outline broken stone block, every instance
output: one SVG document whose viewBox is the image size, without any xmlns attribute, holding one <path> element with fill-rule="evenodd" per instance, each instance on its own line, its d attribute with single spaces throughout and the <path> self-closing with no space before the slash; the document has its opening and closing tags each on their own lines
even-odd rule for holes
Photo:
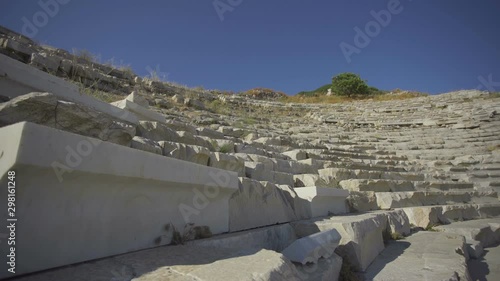
<svg viewBox="0 0 500 281">
<path fill-rule="evenodd" d="M 402 210 L 395 210 L 386 213 L 388 218 L 388 229 L 392 233 L 397 233 L 406 236 L 410 234 L 410 224 L 409 219 L 405 212 Z"/>
<path fill-rule="evenodd" d="M 289 246 L 281 253 L 290 260 L 304 265 L 308 263 L 317 263 L 320 258 L 328 258 L 333 255 L 336 248 L 339 244 L 341 237 L 337 230 L 332 229 L 320 232 L 298 239 Z"/>
</svg>

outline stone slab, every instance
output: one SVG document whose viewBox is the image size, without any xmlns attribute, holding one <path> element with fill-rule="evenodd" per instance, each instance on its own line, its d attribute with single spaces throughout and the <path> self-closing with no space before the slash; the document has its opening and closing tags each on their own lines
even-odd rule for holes
<svg viewBox="0 0 500 281">
<path fill-rule="evenodd" d="M 227 232 L 229 228 L 229 196 L 238 189 L 237 174 L 230 172 L 206 167 L 78 135 L 31 123 L 24 122 L 0 128 L 2 159 L 0 163 L 1 185 L 7 186 L 7 171 L 14 170 L 17 176 L 16 198 L 17 218 L 20 222 L 16 229 L 16 237 L 20 242 L 15 253 L 24 260 L 16 265 L 16 274 L 28 273 L 171 243 L 174 228 L 181 231 L 191 223 L 195 226 L 206 226 L 214 234 Z M 7 244 L 1 243 L 1 263 L 6 264 Z M 7 220 L 7 209 L 0 211 L 0 219 Z M 1 190 L 1 198 L 7 198 L 7 188 Z M 0 278 L 13 276 L 2 271 Z"/>
<path fill-rule="evenodd" d="M 0 126 L 10 125 L 19 122 L 25 121 L 43 125 L 86 136 L 92 137 L 130 147 L 131 141 L 136 132 L 135 124 L 124 122 L 121 120 L 86 106 L 63 100 L 56 96 L 50 93 L 32 93 L 16 97 L 7 102 L 0 104 Z"/>
<path fill-rule="evenodd" d="M 229 248 L 241 250 L 256 249 L 266 249 L 281 252 L 297 239 L 294 229 L 290 224 L 286 223 L 286 224 L 275 225 L 240 231 L 219 235 L 209 238 L 191 241 L 187 242 L 187 245 L 194 245 L 204 247 L 208 247 Z"/>
<path fill-rule="evenodd" d="M 282 280 L 301 281 L 300 276 L 292 263 L 285 258 L 279 253 L 267 250 L 241 250 L 229 248 L 195 246 L 190 245 L 181 245 L 155 248 L 84 263 L 68 267 L 63 267 L 13 279 L 19 281 L 44 281 L 48 280 L 69 281 L 123 281 L 127 280 L 142 281 L 156 281 L 160 280 L 177 281 L 190 281 L 194 280 L 201 281 L 238 280 Z"/>
</svg>

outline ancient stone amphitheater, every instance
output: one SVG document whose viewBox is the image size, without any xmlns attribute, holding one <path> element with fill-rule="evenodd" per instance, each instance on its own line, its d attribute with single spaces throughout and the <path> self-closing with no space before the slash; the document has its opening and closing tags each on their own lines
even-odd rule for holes
<svg viewBox="0 0 500 281">
<path fill-rule="evenodd" d="M 0 279 L 19 280 L 90 280 L 94 281 L 161 280 L 500 280 L 500 203 L 497 193 L 500 189 L 500 97 L 486 92 L 463 91 L 396 101 L 376 102 L 365 101 L 337 104 L 292 104 L 187 88 L 146 78 L 36 43 L 7 29 L 0 28 L 0 149 L 1 197 Z"/>
</svg>

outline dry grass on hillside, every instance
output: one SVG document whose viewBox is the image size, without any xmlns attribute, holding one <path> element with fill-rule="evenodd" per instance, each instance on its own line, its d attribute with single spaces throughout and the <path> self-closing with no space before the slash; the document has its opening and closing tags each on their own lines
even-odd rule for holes
<svg viewBox="0 0 500 281">
<path fill-rule="evenodd" d="M 418 97 L 426 96 L 426 94 L 408 92 L 395 95 L 386 94 L 382 95 L 378 95 L 362 97 L 357 97 L 335 96 L 336 95 L 328 96 L 305 97 L 303 96 L 289 96 L 281 100 L 282 102 L 291 103 L 327 103 L 331 104 L 338 103 L 350 102 L 359 101 L 382 101 L 399 100 L 403 100 L 410 99 Z"/>
</svg>

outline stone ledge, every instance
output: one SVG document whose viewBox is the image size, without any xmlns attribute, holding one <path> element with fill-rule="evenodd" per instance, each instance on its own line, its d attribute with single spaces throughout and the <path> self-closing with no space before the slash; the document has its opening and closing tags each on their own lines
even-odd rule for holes
<svg viewBox="0 0 500 281">
<path fill-rule="evenodd" d="M 3 159 L 0 163 L 1 185 L 7 187 L 7 171 L 14 170 L 17 176 L 16 207 L 20 210 L 17 214 L 18 221 L 17 238 L 21 242 L 16 249 L 16 254 L 23 257 L 23 262 L 16 267 L 17 275 L 162 245 L 170 243 L 173 235 L 174 227 L 181 232 L 188 223 L 209 228 L 212 234 L 227 232 L 229 228 L 229 196 L 239 188 L 236 174 L 154 154 L 30 123 L 24 122 L 0 128 L 0 135 L 7 136 L 0 145 Z M 2 245 L 0 262 L 6 263 L 6 248 Z M 5 221 L 7 217 L 7 209 L 0 211 L 0 218 Z M 1 198 L 7 198 L 7 189 L 1 189 Z M 0 278 L 11 276 L 1 271 Z"/>
</svg>

